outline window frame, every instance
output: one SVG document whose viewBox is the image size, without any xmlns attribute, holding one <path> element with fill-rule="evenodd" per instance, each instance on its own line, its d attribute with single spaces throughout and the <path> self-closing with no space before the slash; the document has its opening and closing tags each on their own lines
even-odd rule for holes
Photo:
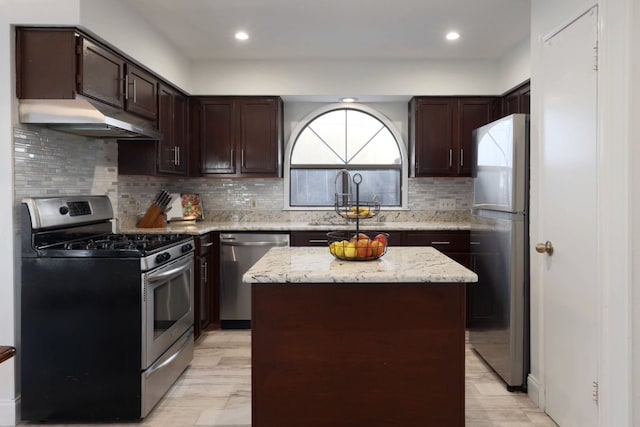
<svg viewBox="0 0 640 427">
<path fill-rule="evenodd" d="M 284 155 L 284 210 L 318 210 L 325 211 L 334 210 L 333 206 L 290 206 L 291 154 L 295 143 L 299 135 L 307 126 L 307 125 L 318 117 L 331 111 L 348 109 L 352 110 L 356 110 L 372 116 L 381 122 L 392 134 L 399 148 L 401 159 L 401 188 L 400 192 L 401 202 L 401 206 L 381 206 L 381 210 L 404 210 L 408 209 L 408 157 L 407 146 L 401 134 L 395 126 L 392 121 L 379 111 L 366 105 L 358 103 L 334 103 L 324 105 L 316 109 L 300 119 L 288 138 Z"/>
</svg>

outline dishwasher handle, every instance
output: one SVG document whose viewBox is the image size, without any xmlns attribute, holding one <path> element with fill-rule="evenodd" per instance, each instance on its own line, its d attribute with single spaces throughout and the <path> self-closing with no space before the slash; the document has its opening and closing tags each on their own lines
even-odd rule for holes
<svg viewBox="0 0 640 427">
<path fill-rule="evenodd" d="M 277 242 L 271 241 L 247 241 L 225 240 L 221 240 L 221 245 L 228 246 L 251 247 L 263 247 L 267 246 L 272 247 L 280 247 L 289 246 L 289 241 L 281 241 Z"/>
</svg>

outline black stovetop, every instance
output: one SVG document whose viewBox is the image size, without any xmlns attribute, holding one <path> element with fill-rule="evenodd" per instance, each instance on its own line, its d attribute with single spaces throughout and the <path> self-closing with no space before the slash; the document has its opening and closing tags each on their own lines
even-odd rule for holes
<svg viewBox="0 0 640 427">
<path fill-rule="evenodd" d="M 190 240 L 192 236 L 184 234 L 118 234 L 111 233 L 99 235 L 73 236 L 74 238 L 64 240 L 50 237 L 35 240 L 34 247 L 41 255 L 79 257 L 141 257 L 161 251 L 178 244 Z"/>
</svg>

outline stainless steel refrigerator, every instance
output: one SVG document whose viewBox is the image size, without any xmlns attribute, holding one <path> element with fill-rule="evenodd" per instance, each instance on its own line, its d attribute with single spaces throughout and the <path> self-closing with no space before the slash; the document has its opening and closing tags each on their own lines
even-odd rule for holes
<svg viewBox="0 0 640 427">
<path fill-rule="evenodd" d="M 470 247 L 473 267 L 479 278 L 477 283 L 469 286 L 468 311 L 469 341 L 473 348 L 495 371 L 505 381 L 508 390 L 526 389 L 526 377 L 529 371 L 529 217 L 528 213 L 529 193 L 529 120 L 526 114 L 514 114 L 495 121 L 473 131 L 475 148 L 473 168 L 473 198 Z"/>
</svg>

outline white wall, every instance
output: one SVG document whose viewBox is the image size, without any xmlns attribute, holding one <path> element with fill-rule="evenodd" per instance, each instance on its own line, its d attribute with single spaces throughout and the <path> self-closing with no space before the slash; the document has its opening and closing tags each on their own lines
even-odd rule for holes
<svg viewBox="0 0 640 427">
<path fill-rule="evenodd" d="M 631 181 L 632 185 L 630 197 L 632 201 L 631 218 L 636 218 L 635 222 L 631 227 L 632 251 L 633 255 L 632 262 L 633 268 L 632 273 L 632 296 L 630 300 L 631 306 L 637 308 L 632 310 L 632 327 L 633 333 L 631 337 L 633 343 L 632 354 L 632 384 L 640 384 L 640 310 L 636 309 L 640 306 L 640 225 L 637 220 L 640 216 L 640 167 L 631 168 L 632 172 Z M 632 103 L 630 113 L 632 117 L 640 117 L 640 55 L 636 54 L 632 58 L 632 68 L 631 95 Z M 630 130 L 631 134 L 631 152 L 630 161 L 631 165 L 640 165 L 640 124 L 636 121 Z M 636 426 L 640 425 L 640 387 L 634 387 L 631 394 L 632 416 L 632 425 Z M 640 52 L 640 26 L 632 26 L 632 42 L 630 48 L 632 52 Z M 640 22 L 640 7 L 636 4 L 629 17 L 634 22 Z"/>
<path fill-rule="evenodd" d="M 374 96 L 449 95 L 467 94 L 472 95 L 491 95 L 501 93 L 497 79 L 498 65 L 495 61 L 399 61 L 391 63 L 382 61 L 267 61 L 237 61 L 198 61 L 194 63 L 191 88 L 193 94 L 240 95 L 333 96 L 335 101 L 341 96 L 369 97 Z"/>
<path fill-rule="evenodd" d="M 517 45 L 506 55 L 499 60 L 499 94 L 504 93 L 515 87 L 530 77 L 531 67 L 531 60 L 530 49 L 531 39 L 528 37 Z"/>
<path fill-rule="evenodd" d="M 191 81 L 190 76 L 190 62 L 162 35 L 146 23 L 143 16 L 131 10 L 120 0 L 80 0 L 80 21 L 83 27 L 102 39 L 107 40 L 110 44 L 186 92 L 190 92 Z"/>
</svg>

